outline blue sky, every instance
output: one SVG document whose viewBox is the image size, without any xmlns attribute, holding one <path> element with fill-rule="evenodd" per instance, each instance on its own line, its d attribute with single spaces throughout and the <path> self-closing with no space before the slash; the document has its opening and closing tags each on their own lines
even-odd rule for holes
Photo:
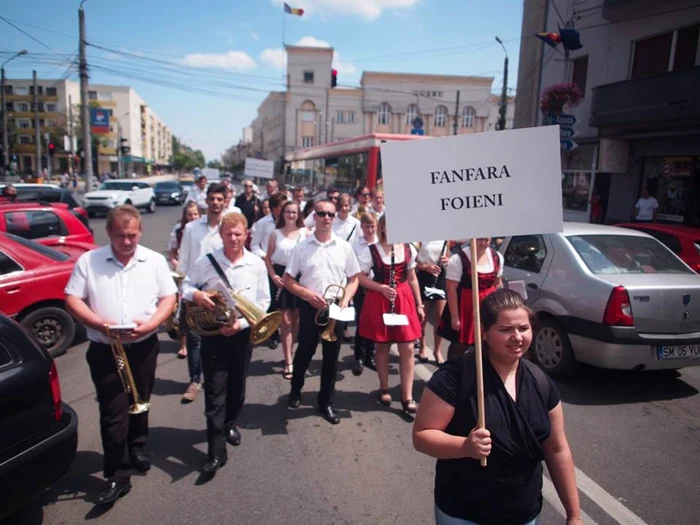
<svg viewBox="0 0 700 525">
<path fill-rule="evenodd" d="M 176 134 L 192 147 L 203 150 L 207 159 L 218 158 L 225 149 L 241 139 L 241 130 L 256 116 L 256 109 L 268 91 L 281 89 L 282 2 L 276 0 L 86 0 L 87 41 L 105 48 L 87 47 L 92 82 L 132 86 Z M 285 43 L 329 44 L 335 48 L 340 85 L 357 86 L 362 70 L 446 74 L 495 76 L 494 90 L 501 90 L 503 51 L 493 38 L 497 35 L 504 41 L 510 57 L 509 85 L 515 87 L 522 12 L 522 0 L 302 0 L 287 2 L 306 11 L 303 17 L 285 15 Z M 0 19 L 0 53 L 26 48 L 31 54 L 14 60 L 7 68 L 8 78 L 29 78 L 34 68 L 40 77 L 58 78 L 64 74 L 77 81 L 77 71 L 69 64 L 78 47 L 78 0 L 0 0 L 0 15 L 39 41 L 39 43 Z"/>
</svg>

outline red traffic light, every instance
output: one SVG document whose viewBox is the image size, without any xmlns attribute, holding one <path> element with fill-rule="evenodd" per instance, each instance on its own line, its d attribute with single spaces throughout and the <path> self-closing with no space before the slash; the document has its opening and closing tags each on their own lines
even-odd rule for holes
<svg viewBox="0 0 700 525">
<path fill-rule="evenodd" d="M 54 151 L 55 149 L 55 145 L 53 143 L 49 143 L 48 145 L 48 149 L 51 151 Z"/>
<path fill-rule="evenodd" d="M 336 69 L 332 69 L 331 72 L 331 87 L 334 88 L 337 86 L 337 71 Z"/>
</svg>

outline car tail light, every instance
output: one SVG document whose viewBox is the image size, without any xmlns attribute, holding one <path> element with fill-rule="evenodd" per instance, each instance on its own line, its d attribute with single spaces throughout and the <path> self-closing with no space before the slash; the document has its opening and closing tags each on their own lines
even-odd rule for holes
<svg viewBox="0 0 700 525">
<path fill-rule="evenodd" d="M 72 210 L 86 218 L 88 218 L 88 214 L 86 209 L 82 207 L 76 207 Z"/>
<path fill-rule="evenodd" d="M 612 291 L 607 303 L 603 319 L 603 324 L 618 326 L 633 326 L 634 323 L 629 295 L 626 289 L 622 286 L 617 286 Z"/>
<path fill-rule="evenodd" d="M 58 374 L 55 362 L 52 362 L 49 373 L 49 379 L 54 410 L 54 417 L 57 422 L 62 416 L 62 405 L 60 383 Z"/>
</svg>

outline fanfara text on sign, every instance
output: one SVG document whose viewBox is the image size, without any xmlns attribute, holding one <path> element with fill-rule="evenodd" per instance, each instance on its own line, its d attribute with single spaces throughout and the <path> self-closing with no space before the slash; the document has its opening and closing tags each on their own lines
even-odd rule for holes
<svg viewBox="0 0 700 525">
<path fill-rule="evenodd" d="M 387 206 L 387 236 L 390 243 L 446 239 L 560 232 L 563 228 L 559 126 L 542 127 L 447 137 L 416 141 L 387 142 L 381 145 L 382 169 Z"/>
<path fill-rule="evenodd" d="M 274 172 L 274 162 L 270 161 L 252 158 L 246 158 L 244 172 L 244 177 L 256 177 L 269 179 L 273 178 Z"/>
</svg>

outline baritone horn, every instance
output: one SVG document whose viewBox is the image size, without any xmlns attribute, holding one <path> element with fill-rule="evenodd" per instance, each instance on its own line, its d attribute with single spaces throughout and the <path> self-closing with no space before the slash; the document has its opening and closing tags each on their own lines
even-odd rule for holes
<svg viewBox="0 0 700 525">
<path fill-rule="evenodd" d="M 110 344 L 117 370 L 125 392 L 132 397 L 133 403 L 130 405 L 128 413 L 133 415 L 140 414 L 148 411 L 150 407 L 150 403 L 142 400 L 138 392 L 130 366 L 119 333 L 111 330 L 109 325 L 105 325 L 106 332 L 107 336 L 110 340 Z"/>
<path fill-rule="evenodd" d="M 342 302 L 345 296 L 345 289 L 342 285 L 336 284 L 329 284 L 323 294 L 327 304 L 326 308 L 317 311 L 315 319 L 315 323 L 319 326 L 324 326 L 326 327 L 320 335 L 321 339 L 328 342 L 335 342 L 337 338 L 335 331 L 336 320 L 330 318 L 329 314 L 330 310 L 330 305 L 337 301 Z M 329 295 L 329 290 L 337 289 L 340 291 L 332 295 Z"/>
</svg>

